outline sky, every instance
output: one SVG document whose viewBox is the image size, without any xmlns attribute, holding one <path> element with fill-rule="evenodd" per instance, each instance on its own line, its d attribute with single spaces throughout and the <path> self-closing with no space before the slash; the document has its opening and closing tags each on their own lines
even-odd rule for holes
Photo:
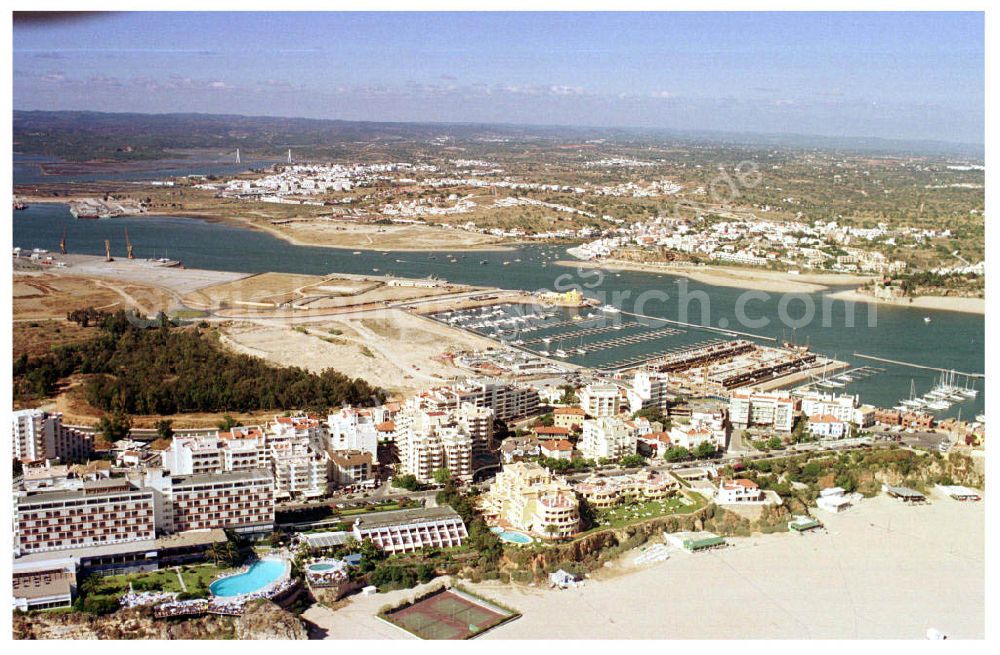
<svg viewBox="0 0 1000 655">
<path fill-rule="evenodd" d="M 14 19 L 14 109 L 224 113 L 384 121 L 501 123 L 619 127 L 932 140 L 979 144 L 984 142 L 984 20 L 979 13 L 225 13 L 92 13 L 55 20 Z"/>
</svg>

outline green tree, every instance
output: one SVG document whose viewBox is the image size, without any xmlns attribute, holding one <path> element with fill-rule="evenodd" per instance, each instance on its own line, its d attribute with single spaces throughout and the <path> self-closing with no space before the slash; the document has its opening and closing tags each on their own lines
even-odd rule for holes
<svg viewBox="0 0 1000 655">
<path fill-rule="evenodd" d="M 174 433 L 172 426 L 173 421 L 169 419 L 163 419 L 156 421 L 155 428 L 160 439 L 170 439 L 173 437 Z"/>
<path fill-rule="evenodd" d="M 366 538 L 360 543 L 359 552 L 361 556 L 359 566 L 361 573 L 368 573 L 375 570 L 378 565 L 385 557 L 384 552 L 375 545 L 371 539 Z"/>
<path fill-rule="evenodd" d="M 451 473 L 449 469 L 445 468 L 439 468 L 433 472 L 433 477 L 434 481 L 438 484 L 443 485 L 447 483 L 451 480 Z"/>
<path fill-rule="evenodd" d="M 420 489 L 420 484 L 415 475 L 411 474 L 404 474 L 392 478 L 392 485 L 393 487 L 405 489 L 411 491 L 416 491 Z"/>
<path fill-rule="evenodd" d="M 127 438 L 130 433 L 132 425 L 132 418 L 123 412 L 114 412 L 102 416 L 97 426 L 97 431 L 102 434 L 105 439 L 112 443 Z"/>
<path fill-rule="evenodd" d="M 646 459 L 642 455 L 636 454 L 628 455 L 622 458 L 620 462 L 621 466 L 627 468 L 634 468 L 642 466 L 646 463 Z"/>
<path fill-rule="evenodd" d="M 783 447 L 783 442 L 779 436 L 775 435 L 770 438 L 767 442 L 768 448 L 773 449 L 779 449 Z"/>
<path fill-rule="evenodd" d="M 226 413 L 217 424 L 218 429 L 221 431 L 229 431 L 233 428 L 242 426 L 242 423 L 232 417 L 230 414 Z"/>
<path fill-rule="evenodd" d="M 686 448 L 679 446 L 672 446 L 665 451 L 663 457 L 668 462 L 676 462 L 685 460 L 690 457 L 690 453 Z"/>
<path fill-rule="evenodd" d="M 710 441 L 704 441 L 697 446 L 694 451 L 694 456 L 698 458 L 705 458 L 714 456 L 718 452 L 715 443 Z"/>
</svg>

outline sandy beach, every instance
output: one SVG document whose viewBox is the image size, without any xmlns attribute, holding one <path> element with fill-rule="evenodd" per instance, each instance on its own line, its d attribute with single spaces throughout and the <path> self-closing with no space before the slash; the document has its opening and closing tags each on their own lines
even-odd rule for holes
<svg viewBox="0 0 1000 655">
<path fill-rule="evenodd" d="M 909 507 L 883 496 L 867 500 L 840 516 L 818 513 L 827 530 L 803 535 L 785 533 L 730 540 L 732 547 L 693 555 L 675 551 L 666 562 L 636 567 L 630 564 L 635 554 L 626 554 L 615 567 L 598 572 L 580 588 L 562 591 L 488 583 L 467 586 L 524 613 L 521 618 L 483 635 L 483 639 L 769 639 L 835 638 L 924 639 L 927 628 L 935 627 L 954 639 L 984 638 L 984 503 L 965 504 L 934 494 L 929 505 Z M 315 605 L 305 615 L 332 639 L 400 639 L 413 638 L 374 617 L 380 607 L 414 595 L 413 590 L 355 597 L 336 612 Z"/>
<path fill-rule="evenodd" d="M 985 314 L 985 299 L 981 298 L 952 297 L 940 296 L 919 296 L 898 301 L 881 300 L 867 294 L 863 294 L 853 290 L 846 290 L 830 294 L 831 298 L 848 301 L 871 303 L 881 305 L 916 308 L 979 314 Z"/>
<path fill-rule="evenodd" d="M 802 273 L 794 276 L 786 272 L 736 267 L 714 266 L 674 266 L 628 262 L 616 260 L 606 260 L 601 262 L 585 261 L 557 261 L 557 265 L 569 267 L 599 268 L 614 271 L 631 271 L 662 274 L 683 277 L 708 285 L 757 290 L 776 293 L 814 293 L 835 286 L 864 284 L 871 280 L 870 276 L 828 273 Z"/>
</svg>

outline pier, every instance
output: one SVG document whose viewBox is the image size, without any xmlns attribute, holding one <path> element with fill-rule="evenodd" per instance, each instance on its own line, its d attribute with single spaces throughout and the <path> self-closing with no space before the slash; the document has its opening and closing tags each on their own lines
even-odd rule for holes
<svg viewBox="0 0 1000 655">
<path fill-rule="evenodd" d="M 777 339 L 773 337 L 764 336 L 732 329 L 709 326 L 650 316 L 621 310 L 621 314 L 628 315 L 643 319 L 658 321 L 680 326 L 711 331 L 723 334 L 727 336 L 742 336 L 751 338 L 764 340 L 776 343 Z"/>
<path fill-rule="evenodd" d="M 579 330 L 560 333 L 546 337 L 535 338 L 525 341 L 523 345 L 532 345 L 540 343 L 546 343 L 563 339 L 575 338 L 596 335 L 640 325 L 638 321 L 631 321 L 617 325 L 603 326 L 584 328 Z"/>
<path fill-rule="evenodd" d="M 665 328 L 657 330 L 612 338 L 607 340 L 584 344 L 582 347 L 588 352 L 599 351 L 605 350 L 642 343 L 680 334 L 684 332 L 673 328 Z M 567 350 L 576 350 L 577 346 L 566 346 Z"/>
<path fill-rule="evenodd" d="M 869 360 L 893 364 L 926 370 L 930 370 L 947 373 L 954 373 L 961 376 L 971 378 L 984 379 L 986 374 L 980 373 L 974 373 L 959 371 L 949 368 L 939 367 L 924 365 L 863 354 L 854 352 L 853 356 Z"/>
</svg>

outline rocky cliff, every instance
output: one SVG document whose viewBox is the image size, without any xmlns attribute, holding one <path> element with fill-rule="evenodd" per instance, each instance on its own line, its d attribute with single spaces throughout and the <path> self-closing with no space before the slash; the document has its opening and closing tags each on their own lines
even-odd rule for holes
<svg viewBox="0 0 1000 655">
<path fill-rule="evenodd" d="M 79 612 L 43 612 L 28 614 L 15 614 L 13 618 L 13 638 L 20 639 L 123 640 L 128 639 L 184 640 L 191 639 L 243 639 L 252 640 L 275 639 L 307 639 L 306 629 L 298 618 L 267 600 L 252 605 L 242 617 L 207 616 L 194 618 L 163 620 L 155 619 L 149 609 L 123 610 L 107 616 L 100 616 Z"/>
</svg>

